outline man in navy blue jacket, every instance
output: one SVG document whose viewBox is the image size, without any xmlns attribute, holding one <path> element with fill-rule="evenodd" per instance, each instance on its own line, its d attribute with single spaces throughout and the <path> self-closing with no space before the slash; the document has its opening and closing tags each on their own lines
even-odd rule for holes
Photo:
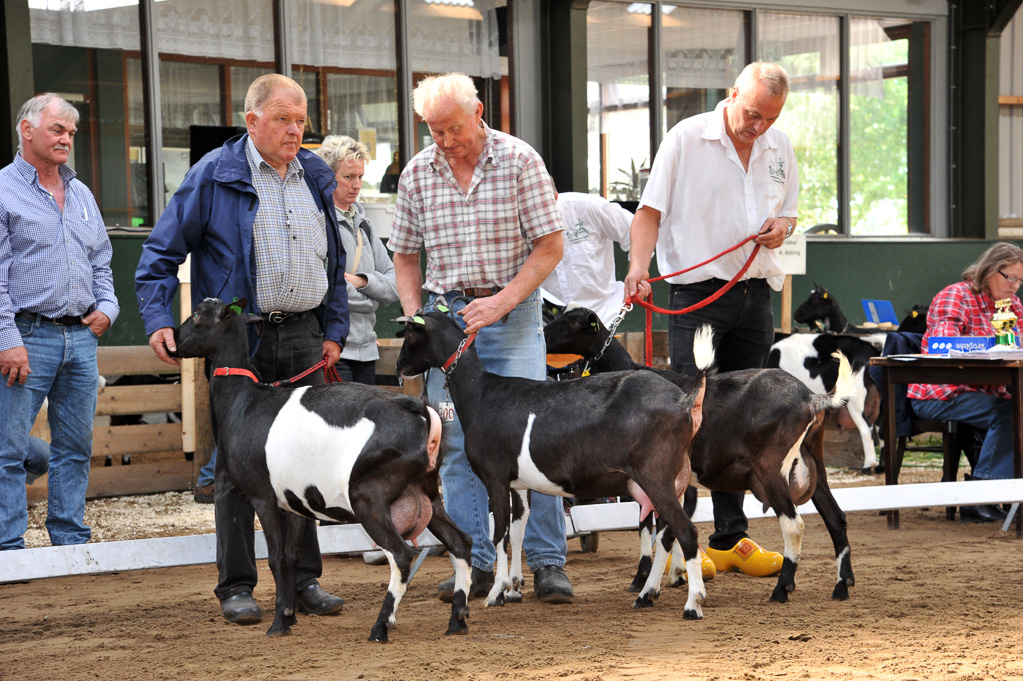
<svg viewBox="0 0 1023 681">
<path fill-rule="evenodd" d="M 139 309 L 154 352 L 166 363 L 179 363 L 167 351 L 174 352 L 172 301 L 178 286 L 177 269 L 191 253 L 192 305 L 208 297 L 248 300 L 247 312 L 261 314 L 266 321 L 260 338 L 249 335 L 254 364 L 263 381 L 289 379 L 324 359 L 331 367 L 339 358 L 349 327 L 343 251 L 331 196 L 337 181 L 326 163 L 301 146 L 307 111 L 306 95 L 297 82 L 276 73 L 254 80 L 245 99 L 246 134 L 228 140 L 222 147 L 207 154 L 190 170 L 145 243 L 135 279 Z M 219 581 L 215 591 L 227 620 L 241 624 L 259 623 L 262 614 L 251 594 L 257 578 L 254 554 L 254 509 L 228 478 L 222 456 L 217 459 L 215 477 L 215 508 Z M 316 614 L 333 614 L 342 610 L 343 600 L 322 590 L 317 581 L 322 572 L 315 522 L 309 519 L 300 557 L 296 586 L 299 610 Z M 315 372 L 296 385 L 323 383 L 322 373 Z"/>
</svg>

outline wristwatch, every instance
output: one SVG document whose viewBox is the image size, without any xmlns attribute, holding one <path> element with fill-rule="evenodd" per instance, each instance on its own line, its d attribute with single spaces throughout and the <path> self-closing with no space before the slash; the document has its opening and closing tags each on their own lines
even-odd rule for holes
<svg viewBox="0 0 1023 681">
<path fill-rule="evenodd" d="M 788 217 L 784 217 L 784 218 L 788 224 L 788 228 L 785 235 L 785 238 L 789 238 L 793 235 L 795 227 L 791 221 Z"/>
</svg>

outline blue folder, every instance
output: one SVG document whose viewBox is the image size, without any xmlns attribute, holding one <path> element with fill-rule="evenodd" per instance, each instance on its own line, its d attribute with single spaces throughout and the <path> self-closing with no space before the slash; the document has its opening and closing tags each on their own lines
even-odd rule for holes
<svg viewBox="0 0 1023 681">
<path fill-rule="evenodd" d="M 878 324 L 887 322 L 897 326 L 900 323 L 890 300 L 872 300 L 862 299 L 862 303 L 866 320 Z"/>
</svg>

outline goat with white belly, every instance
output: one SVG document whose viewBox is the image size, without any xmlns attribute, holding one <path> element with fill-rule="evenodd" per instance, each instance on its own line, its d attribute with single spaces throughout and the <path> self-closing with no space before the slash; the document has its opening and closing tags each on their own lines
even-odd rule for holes
<svg viewBox="0 0 1023 681">
<path fill-rule="evenodd" d="M 880 356 L 884 341 L 884 334 L 859 337 L 837 334 L 794 334 L 772 344 L 767 362 L 768 367 L 779 368 L 793 375 L 813 391 L 820 393 L 828 392 L 834 388 L 839 370 L 838 363 L 832 358 L 835 352 L 841 352 L 851 363 L 855 388 L 847 403 L 838 413 L 838 424 L 843 429 L 855 428 L 859 432 L 863 454 L 862 470 L 868 474 L 877 463 L 874 441 L 874 426 L 880 413 L 881 391 L 867 373 L 870 358 Z"/>
<path fill-rule="evenodd" d="M 701 619 L 705 596 L 695 527 L 677 500 L 690 480 L 689 449 L 700 425 L 704 386 L 703 374 L 689 382 L 685 391 L 653 374 L 632 372 L 606 375 L 582 381 L 546 382 L 486 373 L 470 341 L 454 321 L 439 311 L 401 318 L 404 341 L 397 363 L 398 376 L 418 375 L 428 369 L 442 367 L 465 434 L 465 452 L 472 469 L 486 487 L 494 520 L 493 544 L 500 547 L 509 532 L 509 517 L 521 501 L 526 510 L 512 520 L 511 537 L 513 564 L 510 577 L 505 552 L 499 550 L 494 586 L 484 603 L 489 606 L 512 600 L 521 600 L 521 543 L 528 512 L 525 489 L 552 495 L 592 497 L 632 495 L 646 511 L 655 510 L 666 527 L 659 535 L 653 569 L 663 571 L 676 536 L 680 543 L 690 584 L 684 619 Z M 709 367 L 713 356 L 709 334 L 697 334 L 695 352 L 698 367 Z M 649 607 L 660 591 L 660 579 L 650 578 L 633 607 Z M 509 509 L 510 493 L 515 489 L 519 500 Z"/>
<path fill-rule="evenodd" d="M 439 497 L 437 463 L 440 440 L 440 421 L 435 411 L 412 397 L 393 394 L 373 386 L 351 383 L 292 388 L 260 384 L 252 372 L 245 324 L 263 322 L 257 315 L 243 315 L 217 299 L 206 299 L 174 333 L 177 357 L 205 357 L 209 358 L 211 411 L 220 454 L 232 482 L 247 495 L 262 525 L 267 542 L 269 563 L 276 585 L 276 616 L 266 635 L 285 635 L 295 621 L 295 584 L 297 563 L 306 518 L 346 522 L 356 520 L 387 555 L 392 571 L 387 593 L 369 640 L 387 641 L 389 628 L 395 624 L 395 613 L 407 586 L 413 554 L 405 539 L 413 539 L 426 527 L 443 542 L 454 558 L 456 578 L 448 634 L 465 633 L 471 539 L 448 518 Z M 237 310 L 245 309 L 245 301 L 237 302 Z"/>
<path fill-rule="evenodd" d="M 839 354 L 838 384 L 833 395 L 815 394 L 790 374 L 777 369 L 751 369 L 707 375 L 703 425 L 694 439 L 691 456 L 692 470 L 698 482 L 711 490 L 727 492 L 751 491 L 766 509 L 772 507 L 778 517 L 784 537 L 784 562 L 771 600 L 784 603 L 795 586 L 795 575 L 800 557 L 803 523 L 795 508 L 811 498 L 830 533 L 834 546 L 839 575 L 831 598 L 845 600 L 854 581 L 846 529 L 846 518 L 830 491 L 823 456 L 823 423 L 825 410 L 841 408 L 854 389 L 849 363 Z M 587 359 L 594 376 L 580 380 L 581 384 L 607 372 L 633 371 L 656 374 L 683 386 L 690 380 L 677 373 L 648 368 L 634 362 L 623 346 L 614 339 L 593 312 L 582 307 L 568 310 L 544 327 L 548 352 L 577 354 Z M 636 581 L 646 577 L 648 539 L 641 545 L 641 562 Z M 695 494 L 687 493 L 686 508 L 695 508 Z M 678 584 L 681 574 L 669 575 L 669 584 Z M 652 575 L 661 575 L 654 564 Z"/>
</svg>

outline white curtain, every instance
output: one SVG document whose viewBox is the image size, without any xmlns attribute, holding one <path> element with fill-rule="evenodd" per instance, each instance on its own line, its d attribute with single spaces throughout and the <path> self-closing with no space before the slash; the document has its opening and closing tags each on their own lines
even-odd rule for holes
<svg viewBox="0 0 1023 681">
<path fill-rule="evenodd" d="M 672 88 L 712 89 L 724 89 L 730 87 L 746 62 L 746 42 L 744 12 L 728 10 L 712 10 L 670 6 L 664 5 L 662 18 L 663 70 L 664 86 Z"/>
<path fill-rule="evenodd" d="M 890 40 L 879 20 L 868 18 L 852 18 L 850 22 L 850 92 L 855 95 L 877 97 L 884 97 L 883 76 L 884 52 L 885 46 Z"/>
</svg>

